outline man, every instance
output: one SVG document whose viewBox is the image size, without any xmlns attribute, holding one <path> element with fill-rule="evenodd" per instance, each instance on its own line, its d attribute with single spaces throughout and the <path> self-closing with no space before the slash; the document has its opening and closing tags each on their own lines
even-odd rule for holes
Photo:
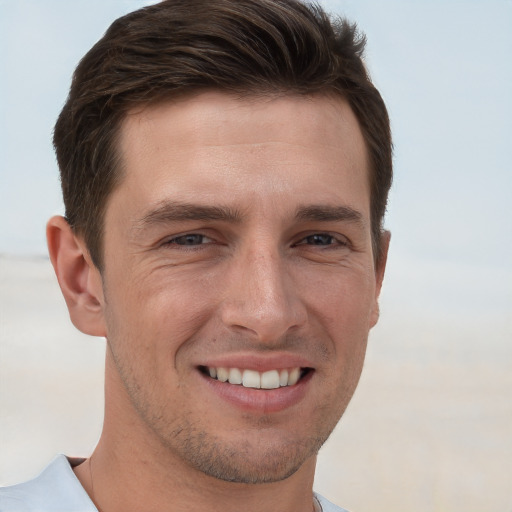
<svg viewBox="0 0 512 512">
<path fill-rule="evenodd" d="M 345 22 L 331 22 L 321 10 L 290 0 L 169 0 L 119 18 L 77 66 L 69 97 L 56 124 L 54 137 L 67 215 L 50 219 L 47 230 L 49 252 L 74 325 L 86 334 L 106 337 L 105 416 L 101 439 L 88 460 L 56 459 L 36 480 L 3 490 L 1 511 L 236 511 L 327 512 L 341 510 L 312 491 L 316 454 L 342 415 L 356 387 L 362 367 L 368 333 L 378 319 L 378 297 L 384 273 L 389 237 L 382 225 L 391 178 L 391 142 L 387 112 L 361 61 L 362 42 L 357 40 L 354 27 Z"/>
</svg>

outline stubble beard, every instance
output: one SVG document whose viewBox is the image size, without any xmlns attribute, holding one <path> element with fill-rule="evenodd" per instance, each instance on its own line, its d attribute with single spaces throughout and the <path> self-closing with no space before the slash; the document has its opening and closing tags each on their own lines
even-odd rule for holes
<svg viewBox="0 0 512 512">
<path fill-rule="evenodd" d="M 223 438 L 207 429 L 206 418 L 202 417 L 200 421 L 181 416 L 178 424 L 175 418 L 169 418 L 169 409 L 161 405 L 155 408 L 153 399 L 156 393 L 151 393 L 152 385 L 143 390 L 133 378 L 133 368 L 127 368 L 118 362 L 110 349 L 121 382 L 144 429 L 152 440 L 152 445 L 161 447 L 156 450 L 163 465 L 167 457 L 174 468 L 179 460 L 181 467 L 188 467 L 214 478 L 227 482 L 246 484 L 262 484 L 282 481 L 297 472 L 307 460 L 316 455 L 335 427 L 349 400 L 342 400 L 338 410 L 333 410 L 332 402 L 327 406 L 317 408 L 311 415 L 316 421 L 309 430 L 311 434 L 300 439 L 293 436 L 291 429 L 279 428 L 279 424 L 270 417 L 265 416 L 247 426 L 242 430 L 223 433 Z M 297 422 L 303 422 L 304 418 L 297 417 Z"/>
<path fill-rule="evenodd" d="M 243 484 L 262 484 L 278 482 L 287 479 L 299 470 L 308 459 L 315 457 L 334 429 L 346 407 L 351 396 L 341 402 L 339 410 L 333 410 L 332 402 L 327 406 L 317 409 L 312 415 L 318 423 L 312 425 L 309 436 L 297 440 L 290 431 L 278 426 L 271 417 L 262 417 L 258 422 L 243 430 L 228 432 L 222 437 L 208 430 L 206 424 L 181 417 L 179 425 L 170 421 L 163 411 L 157 414 L 148 408 L 149 397 L 141 396 L 141 389 L 127 389 L 138 415 L 162 449 L 158 450 L 163 459 L 167 453 L 174 466 L 179 459 L 181 466 L 191 468 L 205 475 L 227 482 Z M 296 422 L 302 422 L 303 418 L 298 417 Z"/>
<path fill-rule="evenodd" d="M 185 424 L 179 433 L 173 433 L 172 439 L 162 439 L 167 449 L 178 455 L 184 462 L 198 471 L 211 477 L 227 482 L 246 484 L 261 484 L 278 482 L 286 479 L 298 471 L 308 459 L 315 456 L 320 448 L 329 436 L 332 429 L 317 437 L 310 437 L 305 440 L 289 440 L 284 442 L 272 433 L 272 429 L 262 434 L 262 431 L 252 431 L 244 440 L 228 442 L 208 432 L 195 429 L 189 424 Z"/>
<path fill-rule="evenodd" d="M 286 431 L 268 417 L 262 417 L 258 423 L 247 426 L 242 430 L 223 433 L 223 437 L 219 436 L 207 429 L 206 418 L 199 422 L 182 416 L 178 425 L 175 418 L 170 419 L 168 409 L 162 406 L 155 409 L 152 403 L 152 393 L 146 393 L 118 366 L 118 370 L 124 387 L 137 414 L 150 438 L 160 447 L 156 451 L 162 463 L 166 464 L 166 457 L 172 467 L 176 469 L 178 460 L 182 468 L 192 468 L 201 473 L 222 481 L 243 484 L 264 484 L 277 482 L 287 479 L 299 470 L 308 459 L 316 456 L 319 450 L 331 434 L 346 408 L 355 389 L 345 389 L 344 397 L 337 396 L 338 406 L 333 407 L 333 402 L 329 401 L 311 413 L 312 423 L 307 436 L 297 439 L 289 427 Z M 297 422 L 305 421 L 298 415 Z"/>
</svg>

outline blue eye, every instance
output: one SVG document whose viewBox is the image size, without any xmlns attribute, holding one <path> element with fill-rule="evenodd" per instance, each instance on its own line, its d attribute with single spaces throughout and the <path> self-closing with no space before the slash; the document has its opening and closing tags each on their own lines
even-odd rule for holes
<svg viewBox="0 0 512 512">
<path fill-rule="evenodd" d="M 204 235 L 198 234 L 186 234 L 173 238 L 166 243 L 187 246 L 193 246 L 200 245 L 211 240 Z"/>
<path fill-rule="evenodd" d="M 316 234 L 308 236 L 304 240 L 305 243 L 311 245 L 320 245 L 322 246 L 331 245 L 338 242 L 332 235 L 322 233 L 320 234 Z"/>
<path fill-rule="evenodd" d="M 326 233 L 319 232 L 308 235 L 303 238 L 299 240 L 296 246 L 300 246 L 325 248 L 329 248 L 333 249 L 345 247 L 348 245 L 348 241 L 343 235 Z"/>
</svg>

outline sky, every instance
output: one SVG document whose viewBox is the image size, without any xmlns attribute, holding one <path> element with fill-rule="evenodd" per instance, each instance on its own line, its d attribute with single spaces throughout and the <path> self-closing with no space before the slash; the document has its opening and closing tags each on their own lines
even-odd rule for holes
<svg viewBox="0 0 512 512">
<path fill-rule="evenodd" d="M 366 63 L 387 104 L 391 118 L 395 151 L 395 176 L 386 223 L 393 235 L 387 279 L 393 282 L 387 297 L 398 307 L 411 307 L 411 296 L 416 308 L 428 307 L 463 314 L 499 311 L 512 330 L 512 184 L 510 165 L 512 161 L 512 58 L 512 0 L 388 0 L 328 0 L 321 2 L 330 12 L 344 14 L 367 35 Z M 0 0 L 0 254 L 46 255 L 44 232 L 46 220 L 54 213 L 63 213 L 56 162 L 51 143 L 53 125 L 65 100 L 74 66 L 116 17 L 151 2 L 131 0 Z"/>
</svg>

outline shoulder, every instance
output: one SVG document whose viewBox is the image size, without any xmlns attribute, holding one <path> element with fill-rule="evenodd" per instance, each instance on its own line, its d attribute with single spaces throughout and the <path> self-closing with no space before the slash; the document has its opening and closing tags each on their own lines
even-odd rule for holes
<svg viewBox="0 0 512 512">
<path fill-rule="evenodd" d="M 321 507 L 322 512 L 349 512 L 339 507 L 328 500 L 322 496 L 316 493 L 315 492 L 315 497 L 320 505 Z"/>
<path fill-rule="evenodd" d="M 35 478 L 23 483 L 7 487 L 0 488 L 0 512 L 98 512 L 76 477 L 67 458 L 63 455 L 59 455 Z"/>
</svg>

